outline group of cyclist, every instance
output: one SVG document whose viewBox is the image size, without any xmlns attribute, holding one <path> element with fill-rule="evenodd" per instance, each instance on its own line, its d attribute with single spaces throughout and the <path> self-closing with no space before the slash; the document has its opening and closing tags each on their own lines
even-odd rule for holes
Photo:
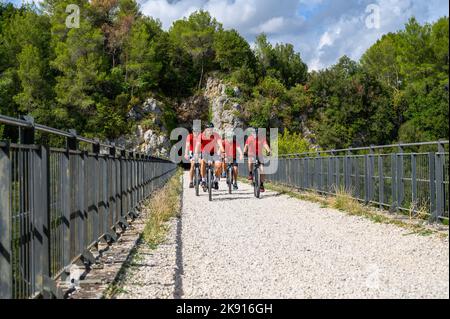
<svg viewBox="0 0 450 319">
<path fill-rule="evenodd" d="M 200 168 L 200 185 L 205 193 L 208 190 L 207 185 L 207 167 L 214 170 L 214 178 L 212 182 L 212 186 L 215 190 L 219 190 L 219 182 L 221 177 L 226 177 L 227 167 L 229 168 L 230 177 L 227 181 L 229 187 L 238 190 L 238 160 L 242 163 L 245 154 L 247 154 L 248 160 L 248 169 L 249 173 L 248 180 L 255 182 L 255 180 L 260 184 L 258 188 L 260 192 L 265 192 L 264 185 L 263 165 L 258 164 L 262 162 L 263 150 L 270 154 L 271 150 L 265 137 L 259 136 L 257 128 L 250 128 L 248 137 L 245 141 L 243 148 L 237 141 L 233 131 L 231 130 L 226 131 L 223 137 L 216 132 L 213 123 L 208 123 L 203 133 L 200 127 L 194 126 L 186 141 L 184 158 L 190 161 L 190 180 L 189 187 L 194 189 L 194 171 L 196 163 Z M 255 162 L 261 172 L 259 177 L 254 179 L 253 174 Z"/>
</svg>

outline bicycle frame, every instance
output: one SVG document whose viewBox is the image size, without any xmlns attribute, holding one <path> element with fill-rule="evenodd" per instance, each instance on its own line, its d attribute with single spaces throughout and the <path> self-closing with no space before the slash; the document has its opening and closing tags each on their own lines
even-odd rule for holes
<svg viewBox="0 0 450 319">
<path fill-rule="evenodd" d="M 194 184 L 195 188 L 196 196 L 199 196 L 199 188 L 201 179 L 200 166 L 199 156 L 198 155 L 194 155 Z"/>
</svg>

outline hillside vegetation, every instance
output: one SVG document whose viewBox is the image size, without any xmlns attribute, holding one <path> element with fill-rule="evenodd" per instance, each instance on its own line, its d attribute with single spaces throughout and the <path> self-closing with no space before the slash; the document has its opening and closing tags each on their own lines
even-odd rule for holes
<svg viewBox="0 0 450 319">
<path fill-rule="evenodd" d="M 432 24 L 421 25 L 413 18 L 398 32 L 385 35 L 364 54 L 359 62 L 344 56 L 333 66 L 317 72 L 308 72 L 307 66 L 292 44 L 271 44 L 264 33 L 257 37 L 254 48 L 235 30 L 227 30 L 207 12 L 201 11 L 181 20 L 175 21 L 168 31 L 163 30 L 159 21 L 142 14 L 135 0 L 45 0 L 41 7 L 25 6 L 17 9 L 10 4 L 0 4 L 0 113 L 15 116 L 31 113 L 37 122 L 60 128 L 74 128 L 83 135 L 114 138 L 130 132 L 133 123 L 127 119 L 128 111 L 152 95 L 165 101 L 163 118 L 168 128 L 178 124 L 176 119 L 178 101 L 201 92 L 208 74 L 214 74 L 230 85 L 239 87 L 241 94 L 236 98 L 243 107 L 242 117 L 245 124 L 263 127 L 279 127 L 288 141 L 301 136 L 307 128 L 321 148 L 336 148 L 403 141 L 421 141 L 448 138 L 448 68 L 449 61 L 448 46 L 448 17 L 444 17 Z M 81 10 L 80 27 L 70 29 L 65 26 L 67 4 L 77 4 Z M 305 148 L 304 143 L 298 143 L 300 148 Z"/>
</svg>

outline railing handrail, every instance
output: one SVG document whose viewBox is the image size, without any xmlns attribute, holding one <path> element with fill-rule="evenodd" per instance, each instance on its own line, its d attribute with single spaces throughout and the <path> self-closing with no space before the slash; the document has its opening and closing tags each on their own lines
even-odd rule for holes
<svg viewBox="0 0 450 319">
<path fill-rule="evenodd" d="M 320 150 L 308 152 L 299 153 L 283 154 L 279 157 L 286 157 L 303 156 L 315 154 L 315 155 L 324 154 L 330 154 L 347 152 L 358 151 L 368 150 L 368 151 L 372 150 L 388 148 L 392 148 L 396 147 L 401 148 L 418 146 L 445 145 L 449 144 L 449 140 L 442 140 L 438 141 L 425 142 L 407 143 L 401 143 L 385 145 L 374 145 L 366 147 L 360 147 L 350 148 L 331 150 Z"/>
<path fill-rule="evenodd" d="M 92 145 L 96 145 L 102 147 L 110 149 L 115 149 L 119 151 L 130 151 L 125 148 L 118 146 L 114 143 L 108 142 L 102 142 L 98 139 L 92 139 L 84 137 L 74 133 L 73 131 L 66 131 L 54 128 L 22 119 L 20 119 L 0 114 L 0 124 L 4 124 L 14 126 L 25 128 L 34 129 L 43 132 L 56 135 L 67 138 L 71 138 L 75 139 L 80 142 L 84 142 Z M 166 161 L 169 161 L 169 159 L 155 156 L 150 156 L 140 152 L 133 152 L 136 154 L 149 157 L 151 159 Z"/>
</svg>

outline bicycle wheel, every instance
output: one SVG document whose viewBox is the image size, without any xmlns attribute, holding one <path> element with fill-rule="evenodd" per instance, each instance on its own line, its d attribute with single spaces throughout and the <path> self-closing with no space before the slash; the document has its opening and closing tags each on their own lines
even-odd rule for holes
<svg viewBox="0 0 450 319">
<path fill-rule="evenodd" d="M 258 168 L 255 168 L 253 173 L 254 183 L 254 194 L 256 198 L 260 198 L 260 185 L 261 187 L 260 180 L 260 172 Z"/>
<path fill-rule="evenodd" d="M 233 175 L 233 171 L 232 167 L 229 167 L 227 170 L 227 179 L 229 194 L 232 194 Z"/>
<path fill-rule="evenodd" d="M 212 201 L 212 197 L 213 181 L 213 170 L 210 168 L 208 171 L 208 187 L 209 197 L 209 201 Z"/>
<path fill-rule="evenodd" d="M 200 178 L 200 171 L 198 167 L 196 167 L 195 170 L 194 174 L 195 190 L 196 196 L 199 196 L 199 192 Z"/>
</svg>

